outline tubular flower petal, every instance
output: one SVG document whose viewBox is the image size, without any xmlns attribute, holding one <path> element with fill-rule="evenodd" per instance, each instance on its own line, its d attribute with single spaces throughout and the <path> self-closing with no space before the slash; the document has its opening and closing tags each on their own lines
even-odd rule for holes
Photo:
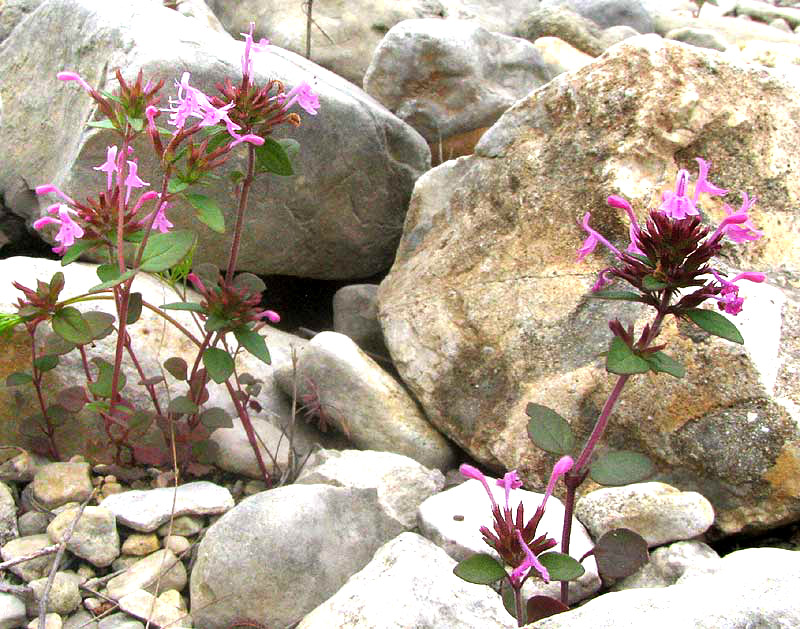
<svg viewBox="0 0 800 629">
<path fill-rule="evenodd" d="M 744 272 L 739 274 L 729 281 L 724 278 L 716 271 L 712 269 L 711 272 L 722 287 L 719 296 L 712 296 L 710 297 L 718 301 L 718 308 L 732 315 L 736 315 L 741 312 L 744 299 L 738 295 L 739 288 L 735 283 L 741 280 L 746 280 L 758 283 L 762 282 L 767 278 L 763 273 L 753 272 Z"/>
<path fill-rule="evenodd" d="M 725 196 L 728 191 L 713 184 L 707 180 L 707 175 L 712 163 L 698 157 L 696 160 L 699 166 L 699 172 L 697 181 L 695 185 L 694 193 L 692 201 L 696 204 L 700 194 L 704 193 L 710 196 Z"/>
<path fill-rule="evenodd" d="M 507 472 L 502 479 L 498 479 L 496 482 L 497 485 L 503 487 L 505 491 L 505 502 L 506 508 L 509 508 L 509 504 L 510 490 L 522 487 L 522 483 L 515 469 L 514 471 Z"/>
<path fill-rule="evenodd" d="M 578 253 L 578 261 L 582 261 L 587 255 L 593 251 L 598 243 L 601 243 L 618 256 L 620 255 L 619 250 L 608 242 L 604 237 L 590 227 L 589 226 L 589 221 L 592 215 L 588 212 L 584 214 L 581 226 L 589 235 L 585 240 Z"/>
<path fill-rule="evenodd" d="M 166 233 L 174 226 L 166 217 L 165 211 L 171 204 L 167 202 L 162 202 L 159 206 L 153 222 L 153 228 L 158 229 L 162 233 Z"/>
<path fill-rule="evenodd" d="M 259 318 L 264 318 L 268 319 L 272 323 L 280 323 L 280 316 L 274 311 L 270 310 L 266 310 L 258 314 Z"/>
<path fill-rule="evenodd" d="M 540 509 L 544 510 L 547 501 L 552 494 L 556 484 L 560 477 L 572 469 L 574 463 L 573 459 L 569 455 L 565 455 L 558 460 L 554 466 L 551 475 Z"/>
<path fill-rule="evenodd" d="M 497 508 L 495 499 L 486 479 L 482 472 L 473 466 L 466 464 L 462 464 L 459 468 L 460 473 L 465 477 L 479 480 L 483 485 L 492 503 L 493 507 Z"/>
<path fill-rule="evenodd" d="M 74 244 L 75 240 L 81 238 L 84 234 L 84 230 L 71 218 L 70 214 L 78 214 L 64 203 L 49 207 L 48 211 L 52 213 L 54 209 L 58 213 L 58 218 L 46 217 L 41 218 L 34 222 L 33 227 L 38 230 L 47 225 L 52 224 L 58 224 L 60 228 L 54 239 L 61 244 L 52 249 L 53 253 L 63 254 L 66 249 Z"/>
<path fill-rule="evenodd" d="M 261 38 L 258 43 L 254 42 L 253 36 L 254 22 L 250 22 L 250 26 L 249 33 L 240 33 L 245 39 L 245 51 L 241 61 L 242 67 L 242 75 L 248 77 L 252 76 L 252 61 L 250 57 L 251 50 L 257 52 L 262 52 L 267 49 L 270 43 L 268 39 L 264 38 Z"/>
<path fill-rule="evenodd" d="M 128 160 L 127 162 L 129 170 L 128 174 L 125 180 L 125 185 L 127 188 L 125 202 L 127 205 L 132 188 L 139 188 L 150 184 L 141 179 L 137 174 L 138 166 L 136 162 Z"/>
<path fill-rule="evenodd" d="M 690 216 L 699 214 L 695 206 L 694 201 L 687 196 L 687 189 L 690 176 L 688 171 L 681 169 L 678 173 L 676 180 L 675 191 L 665 191 L 662 197 L 662 203 L 659 209 L 669 216 L 675 219 L 683 219 Z"/>
<path fill-rule="evenodd" d="M 308 113 L 315 116 L 320 106 L 318 97 L 312 90 L 311 86 L 307 82 L 303 81 L 286 94 L 279 95 L 278 101 L 283 104 L 283 110 L 286 111 L 296 102 Z"/>
<path fill-rule="evenodd" d="M 77 73 L 69 71 L 63 71 L 56 74 L 57 78 L 62 81 L 76 81 L 83 89 L 89 93 L 91 93 L 95 90 L 81 77 Z"/>
<path fill-rule="evenodd" d="M 107 190 L 110 191 L 112 186 L 113 174 L 118 173 L 117 156 L 118 146 L 109 146 L 107 149 L 107 158 L 105 162 L 99 166 L 92 169 L 106 172 L 107 176 Z"/>
<path fill-rule="evenodd" d="M 54 193 L 59 196 L 70 204 L 74 205 L 75 203 L 73 200 L 56 186 L 52 184 L 48 184 L 44 185 L 35 187 L 35 193 L 40 196 L 51 193 Z"/>
<path fill-rule="evenodd" d="M 545 582 L 549 583 L 550 579 L 548 570 L 543 566 L 536 556 L 525 542 L 519 530 L 515 530 L 520 545 L 525 553 L 526 557 L 520 565 L 513 570 L 510 577 L 515 586 L 519 586 L 524 575 L 531 568 L 537 571 Z"/>
<path fill-rule="evenodd" d="M 747 193 L 743 191 L 742 196 L 743 200 L 740 209 L 736 212 L 726 204 L 722 206 L 728 216 L 732 216 L 736 214 L 744 214 L 748 216 L 747 220 L 741 223 L 728 226 L 725 230 L 725 234 L 732 240 L 737 243 L 758 240 L 764 233 L 756 229 L 751 220 L 748 213 L 750 209 L 756 202 L 756 198 L 749 200 Z"/>
</svg>

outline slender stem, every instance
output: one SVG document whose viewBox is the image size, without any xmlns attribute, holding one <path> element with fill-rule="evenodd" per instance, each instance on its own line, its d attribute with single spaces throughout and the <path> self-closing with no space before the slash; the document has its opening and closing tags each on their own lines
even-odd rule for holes
<svg viewBox="0 0 800 629">
<path fill-rule="evenodd" d="M 521 584 L 516 587 L 512 584 L 511 586 L 514 593 L 514 597 L 516 616 L 518 624 L 518 627 L 522 627 L 525 623 L 523 619 L 522 597 L 521 594 L 522 587 Z M 511 582 L 509 578 L 509 583 Z"/>
<path fill-rule="evenodd" d="M 247 206 L 249 191 L 254 180 L 255 166 L 255 147 L 248 143 L 248 162 L 247 173 L 242 183 L 242 189 L 239 200 L 237 212 L 237 216 L 228 264 L 226 272 L 226 281 L 231 282 L 237 265 L 243 227 L 244 216 Z"/>
<path fill-rule="evenodd" d="M 271 480 L 271 476 L 268 471 L 262 458 L 253 426 L 246 410 L 242 405 L 234 389 L 229 380 L 225 382 L 230 396 L 234 404 L 247 436 L 250 445 L 255 455 L 260 470 L 265 482 L 269 487 Z"/>
</svg>

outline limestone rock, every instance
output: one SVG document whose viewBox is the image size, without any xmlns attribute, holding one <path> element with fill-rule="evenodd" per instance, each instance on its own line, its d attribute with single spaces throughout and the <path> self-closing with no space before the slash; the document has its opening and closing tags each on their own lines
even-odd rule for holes
<svg viewBox="0 0 800 629">
<path fill-rule="evenodd" d="M 188 580 L 186 570 L 182 562 L 168 549 L 162 549 L 137 561 L 127 569 L 124 573 L 109 580 L 107 584 L 108 596 L 117 600 L 131 593 L 141 589 L 153 593 L 158 582 L 159 592 L 171 589 L 181 590 L 185 587 Z"/>
<path fill-rule="evenodd" d="M 658 548 L 652 551 L 648 562 L 634 574 L 619 581 L 610 588 L 615 591 L 638 588 L 666 587 L 672 585 L 685 574 L 690 571 L 694 574 L 706 571 L 711 572 L 716 570 L 720 557 L 713 549 L 703 542 L 693 540 L 678 542 Z"/>
<path fill-rule="evenodd" d="M 711 160 L 714 183 L 732 191 L 747 190 L 760 195 L 751 217 L 765 236 L 751 246 L 724 245 L 719 264 L 734 273 L 739 269 L 761 270 L 788 282 L 800 268 L 800 250 L 795 245 L 800 222 L 800 183 L 789 174 L 800 167 L 800 129 L 783 121 L 800 117 L 800 92 L 762 69 L 730 63 L 719 53 L 664 40 L 652 35 L 625 40 L 582 69 L 560 76 L 516 104 L 482 137 L 474 155 L 442 164 L 418 180 L 395 264 L 379 290 L 379 317 L 397 369 L 432 424 L 486 465 L 518 470 L 529 487 L 545 488 L 553 461 L 527 439 L 525 407 L 531 402 L 548 405 L 570 421 L 579 441 L 587 436 L 614 383 L 597 356 L 609 348 L 608 320 L 618 317 L 641 328 L 653 315 L 638 304 L 587 300 L 588 290 L 612 258 L 598 254 L 577 265 L 576 253 L 585 236 L 576 224 L 591 209 L 593 226 L 613 241 L 628 243 L 628 225 L 623 213 L 605 206 L 608 194 L 625 195 L 642 218 L 645 208 L 656 206 L 662 190 L 672 186 L 678 167 L 696 171 L 695 156 Z M 660 337 L 670 355 L 687 366 L 687 376 L 680 381 L 664 374 L 630 378 L 604 438 L 609 447 L 642 451 L 655 461 L 664 481 L 684 491 L 698 491 L 714 505 L 718 527 L 729 534 L 747 527 L 763 528 L 797 519 L 800 491 L 795 471 L 800 465 L 800 437 L 796 297 L 769 282 L 745 287 L 746 305 L 735 321 L 745 337 L 744 347 L 701 333 L 695 326 L 668 319 Z M 718 200 L 701 205 L 709 225 L 718 225 L 724 214 Z M 731 191 L 729 202 L 738 208 L 739 194 Z"/>
<path fill-rule="evenodd" d="M 404 21 L 392 28 L 378 46 L 364 79 L 364 90 L 414 128 L 432 145 L 453 136 L 493 124 L 509 106 L 552 78 L 535 47 L 528 41 L 488 31 L 468 21 L 424 19 Z"/>
<path fill-rule="evenodd" d="M 647 541 L 649 547 L 659 546 L 670 542 L 684 540 L 703 534 L 714 523 L 714 509 L 705 497 L 695 492 L 682 492 L 664 483 L 651 482 L 633 484 L 620 487 L 609 487 L 595 490 L 584 495 L 576 502 L 575 515 L 588 529 L 595 540 L 615 528 L 626 528 L 635 531 Z"/>
<path fill-rule="evenodd" d="M 334 332 L 323 332 L 315 336 L 298 358 L 298 390 L 301 395 L 311 395 L 324 413 L 324 420 L 331 423 L 359 449 L 388 451 L 409 456 L 427 467 L 445 470 L 454 464 L 454 452 L 442 435 L 428 423 L 415 402 L 395 380 L 357 347 L 350 338 Z M 275 373 L 285 393 L 290 394 L 293 387 L 291 369 L 282 368 Z"/>
<path fill-rule="evenodd" d="M 360 347 L 365 351 L 388 357 L 388 352 L 383 341 L 382 333 L 377 316 L 377 284 L 353 284 L 341 288 L 333 295 L 333 315 L 334 331 L 349 337 Z"/>
<path fill-rule="evenodd" d="M 45 533 L 12 539 L 4 545 L 0 551 L 3 561 L 7 561 L 28 555 L 43 549 L 52 545 L 49 537 Z M 55 551 L 51 553 L 42 555 L 31 560 L 14 565 L 9 568 L 11 572 L 27 582 L 47 576 L 52 566 L 55 555 Z"/>
<path fill-rule="evenodd" d="M 15 500 L 8 487 L 5 483 L 0 482 L 0 546 L 19 535 Z"/>
<path fill-rule="evenodd" d="M 90 467 L 88 463 L 57 462 L 46 465 L 37 472 L 31 485 L 34 498 L 42 505 L 48 509 L 52 509 L 70 502 L 82 502 L 88 499 L 92 491 L 92 485 L 90 475 Z"/>
<path fill-rule="evenodd" d="M 594 22 L 602 28 L 620 25 L 630 26 L 640 33 L 654 33 L 653 17 L 649 9 L 650 5 L 646 0 L 542 0 L 541 8 L 560 7 L 565 7 Z"/>
<path fill-rule="evenodd" d="M 298 629 L 330 629 L 334 627 L 350 627 L 354 629 L 393 628 L 440 629 L 446 627 L 457 627 L 465 629 L 510 628 L 516 624 L 511 616 L 505 611 L 498 595 L 488 587 L 467 583 L 451 573 L 456 562 L 440 548 L 417 534 L 408 532 L 400 535 L 380 548 L 370 562 L 359 572 L 352 576 L 338 592 L 307 615 L 298 625 Z"/>
<path fill-rule="evenodd" d="M 67 543 L 66 548 L 75 555 L 86 560 L 95 566 L 102 567 L 109 566 L 120 555 L 120 541 L 115 517 L 111 510 L 102 507 L 86 506 L 83 511 Z M 53 543 L 61 543 L 76 517 L 78 513 L 78 507 L 66 509 L 59 513 L 47 527 L 47 533 Z"/>
<path fill-rule="evenodd" d="M 323 485 L 291 485 L 262 492 L 244 500 L 209 528 L 200 544 L 191 577 L 191 609 L 195 625 L 204 629 L 226 629 L 235 618 L 256 618 L 267 626 L 284 626 L 294 622 L 333 595 L 347 579 L 365 566 L 378 548 L 402 530 L 379 507 L 375 489 L 340 488 Z"/>
</svg>

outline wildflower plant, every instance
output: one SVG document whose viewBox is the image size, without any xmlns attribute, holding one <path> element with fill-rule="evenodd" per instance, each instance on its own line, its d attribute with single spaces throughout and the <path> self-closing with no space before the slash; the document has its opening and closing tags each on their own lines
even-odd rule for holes
<svg viewBox="0 0 800 629">
<path fill-rule="evenodd" d="M 235 274 L 250 190 L 256 176 L 265 173 L 282 176 L 293 175 L 291 157 L 300 146 L 293 140 L 275 140 L 270 134 L 281 125 L 300 126 L 300 110 L 315 116 L 319 108 L 318 97 L 305 81 L 287 91 L 280 80 L 257 86 L 253 76 L 253 55 L 268 49 L 268 40 L 254 41 L 252 23 L 249 33 L 243 33 L 242 79 L 235 84 L 229 79 L 217 85 L 218 95 L 209 96 L 193 85 L 188 71 L 175 81 L 175 94 L 162 104 L 163 81 L 144 80 L 142 72 L 130 83 L 116 70 L 119 89 L 113 94 L 94 89 L 77 72 L 59 72 L 58 80 L 75 83 L 95 101 L 100 118 L 88 125 L 112 132 L 118 143 L 108 146 L 105 161 L 94 168 L 104 181 L 100 192 L 83 200 L 74 199 L 52 184 L 38 186 L 35 193 L 55 199 L 33 226 L 39 230 L 56 228 L 54 252 L 60 254 L 64 266 L 89 253 L 107 260 L 96 269 L 100 282 L 84 294 L 61 300 L 65 275 L 57 272 L 48 282 L 38 281 L 36 289 L 14 284 L 22 293 L 16 313 L 0 315 L 0 332 L 22 324 L 31 337 L 32 371 L 13 373 L 7 380 L 8 386 L 33 385 L 42 412 L 34 419 L 48 454 L 59 459 L 54 426 L 85 410 L 98 414 L 116 461 L 165 464 L 175 455 L 182 470 L 199 473 L 214 454 L 209 431 L 233 423 L 222 408 L 205 408 L 210 380 L 224 386 L 243 425 L 265 481 L 271 481 L 248 412 L 259 408 L 254 398 L 260 386 L 253 377 L 236 371 L 234 357 L 242 349 L 269 365 L 270 355 L 260 328 L 279 321 L 278 314 L 261 306 L 264 283 L 252 273 Z M 216 171 L 237 151 L 246 151 L 246 171 L 230 174 L 237 217 L 225 271 L 206 263 L 191 269 L 197 235 L 190 230 L 175 229 L 169 214 L 174 203 L 181 199 L 193 207 L 197 219 L 215 232 L 225 234 L 224 214 L 214 199 L 197 191 L 203 185 L 220 183 Z M 168 405 L 161 403 L 157 388 L 166 385 L 163 375 L 144 373 L 127 329 L 137 322 L 144 306 L 174 325 L 198 348 L 192 365 L 177 356 L 167 359 L 163 366 L 185 389 L 176 396 L 167 391 Z M 87 382 L 57 393 L 51 401 L 41 382 L 43 374 L 58 365 L 61 354 L 79 351 Z M 160 274 L 177 292 L 181 301 L 160 305 L 146 303 L 132 285 L 139 273 Z M 143 135 L 159 160 L 161 181 L 145 181 L 140 174 L 133 143 Z M 151 408 L 138 408 L 127 393 L 122 364 L 127 355 L 151 401 Z M 90 356 L 92 342 L 111 333 L 117 334 L 113 362 Z M 74 305 L 94 300 L 113 300 L 116 316 L 96 311 L 80 312 Z M 145 446 L 139 438 L 155 425 L 163 437 L 163 447 Z M 191 312 L 197 329 L 193 332 L 170 316 L 170 309 Z M 187 280 L 202 295 L 199 303 L 186 299 Z M 43 345 L 37 332 L 42 325 L 52 331 Z"/>
<path fill-rule="evenodd" d="M 755 201 L 743 193 L 739 210 L 723 205 L 725 216 L 716 228 L 707 227 L 698 206 L 701 195 L 724 196 L 728 192 L 708 181 L 709 163 L 698 157 L 699 174 L 690 195 L 690 173 L 682 168 L 678 173 L 674 190 L 664 192 L 659 207 L 649 212 L 644 224 L 640 224 L 629 202 L 616 194 L 607 198 L 608 205 L 626 212 L 629 220 L 629 241 L 624 251 L 591 227 L 591 213 L 585 213 L 579 225 L 588 234 L 578 251 L 579 262 L 601 245 L 613 254 L 614 264 L 601 270 L 591 290 L 591 298 L 644 303 L 655 310 L 655 317 L 637 333 L 617 319 L 608 322 L 612 337 L 609 350 L 604 353 L 606 370 L 618 378 L 583 448 L 578 450 L 570 423 L 553 410 L 537 403 L 527 404 L 529 438 L 540 448 L 560 457 L 554 468 L 542 503 L 530 521 L 525 521 L 520 503 L 515 517 L 508 504 L 508 492 L 522 485 L 513 471 L 496 483 L 506 488 L 506 508 L 499 508 L 482 473 L 468 465 L 462 466 L 462 475 L 482 481 L 491 498 L 494 531 L 481 527 L 485 541 L 513 571 L 508 575 L 503 565 L 489 555 L 476 555 L 457 565 L 455 573 L 470 582 L 489 584 L 505 580 L 514 596 L 503 597 L 507 608 L 521 625 L 568 609 L 569 582 L 584 573 L 581 565 L 569 556 L 573 514 L 577 489 L 588 478 L 601 485 L 623 485 L 644 480 L 655 471 L 652 462 L 640 453 L 610 450 L 598 457 L 596 450 L 627 380 L 638 373 L 663 373 L 679 379 L 685 375 L 685 367 L 663 351 L 665 344 L 655 343 L 668 316 L 692 323 L 710 334 L 741 344 L 744 340 L 735 325 L 718 311 L 734 316 L 742 311 L 744 300 L 739 293 L 741 282 L 764 282 L 764 273 L 746 271 L 729 278 L 714 262 L 726 239 L 738 244 L 758 240 L 763 234 L 754 226 L 749 213 Z M 594 555 L 601 575 L 608 579 L 625 578 L 647 562 L 647 543 L 637 532 L 626 529 L 616 529 L 603 535 L 581 561 Z M 560 478 L 565 486 L 565 512 L 559 553 L 544 552 L 556 546 L 556 541 L 535 533 L 548 499 Z M 561 581 L 560 600 L 538 596 L 521 605 L 520 594 L 522 582 L 529 577 Z M 714 302 L 717 310 L 700 308 L 704 301 Z M 625 290 L 610 286 L 619 281 L 627 283 Z"/>
</svg>

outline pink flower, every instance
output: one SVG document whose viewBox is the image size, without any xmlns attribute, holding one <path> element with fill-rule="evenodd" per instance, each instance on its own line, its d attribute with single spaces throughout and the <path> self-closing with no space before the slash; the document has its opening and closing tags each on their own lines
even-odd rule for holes
<svg viewBox="0 0 800 629">
<path fill-rule="evenodd" d="M 634 212 L 629 202 L 625 199 L 616 195 L 612 195 L 607 198 L 608 205 L 624 210 L 628 215 L 630 223 L 629 230 L 630 243 L 626 251 L 634 253 L 643 254 L 637 243 L 637 237 L 640 229 Z"/>
<path fill-rule="evenodd" d="M 245 51 L 241 61 L 242 65 L 242 72 L 243 76 L 252 76 L 252 61 L 250 57 L 251 50 L 257 52 L 262 52 L 266 50 L 270 43 L 266 38 L 261 38 L 258 43 L 254 42 L 253 38 L 254 22 L 250 22 L 250 26 L 249 33 L 240 33 L 245 39 Z"/>
<path fill-rule="evenodd" d="M 278 96 L 278 102 L 283 103 L 283 110 L 286 111 L 296 102 L 308 113 L 315 116 L 320 106 L 318 97 L 312 90 L 311 86 L 307 82 L 303 81 L 286 94 L 282 94 Z"/>
<path fill-rule="evenodd" d="M 682 169 L 678 173 L 676 180 L 675 191 L 665 191 L 662 196 L 662 203 L 659 209 L 669 216 L 675 219 L 684 219 L 686 216 L 699 214 L 692 199 L 687 196 L 687 189 L 690 176 L 688 170 Z"/>
<path fill-rule="evenodd" d="M 183 128 L 188 117 L 200 118 L 200 127 L 212 126 L 224 121 L 229 134 L 237 138 L 234 132 L 242 127 L 230 120 L 227 112 L 234 106 L 233 102 L 218 108 L 214 107 L 207 96 L 200 90 L 189 84 L 190 72 L 184 72 L 180 82 L 176 82 L 178 91 L 176 99 L 170 99 L 170 116 L 169 123 L 179 129 Z"/>
<path fill-rule="evenodd" d="M 50 224 L 55 224 L 61 226 L 55 237 L 56 241 L 62 243 L 52 249 L 54 253 L 63 254 L 67 248 L 73 245 L 76 239 L 81 238 L 84 234 L 84 230 L 69 215 L 78 213 L 64 204 L 55 204 L 47 208 L 47 212 L 52 214 L 57 212 L 58 218 L 46 216 L 39 219 L 33 223 L 33 227 L 38 230 Z"/>
<path fill-rule="evenodd" d="M 532 569 L 537 571 L 545 582 L 549 583 L 550 579 L 548 570 L 544 567 L 530 548 L 525 542 L 519 530 L 515 530 L 519 542 L 522 549 L 525 553 L 526 557 L 521 564 L 512 571 L 510 578 L 515 587 L 519 587 L 525 573 Z"/>
<path fill-rule="evenodd" d="M 560 477 L 572 469 L 574 462 L 572 458 L 568 455 L 565 455 L 558 460 L 554 466 L 543 500 L 539 508 L 543 511 L 547 501 L 552 494 L 556 484 Z"/>
<path fill-rule="evenodd" d="M 126 205 L 128 202 L 132 188 L 139 188 L 150 184 L 139 178 L 137 173 L 138 167 L 135 161 L 131 161 L 127 161 L 129 171 L 125 181 L 125 185 L 127 188 L 125 200 Z"/>
<path fill-rule="evenodd" d="M 171 204 L 167 202 L 162 202 L 156 211 L 156 215 L 153 222 L 153 227 L 162 233 L 166 233 L 175 226 L 167 219 L 165 212 L 166 208 L 170 206 Z"/>
<path fill-rule="evenodd" d="M 694 189 L 693 202 L 696 204 L 700 194 L 704 193 L 710 196 L 725 196 L 728 191 L 717 186 L 716 186 L 707 180 L 707 175 L 711 165 L 711 163 L 701 158 L 695 158 L 699 166 L 699 175 Z"/>
<path fill-rule="evenodd" d="M 509 504 L 510 490 L 522 487 L 522 483 L 515 469 L 514 471 L 507 472 L 502 479 L 498 479 L 496 482 L 497 485 L 503 487 L 505 491 L 505 502 L 506 508 L 509 508 Z"/>
<path fill-rule="evenodd" d="M 93 93 L 93 88 L 82 78 L 78 74 L 74 72 L 68 71 L 63 71 L 58 73 L 57 74 L 57 78 L 62 81 L 76 81 L 83 89 L 89 93 Z"/>
<path fill-rule="evenodd" d="M 107 176 L 107 190 L 111 191 L 113 175 L 118 172 L 117 159 L 118 146 L 109 146 L 107 149 L 107 158 L 105 162 L 99 166 L 93 169 L 106 172 Z"/>
<path fill-rule="evenodd" d="M 264 318 L 268 319 L 271 323 L 276 323 L 280 322 L 280 316 L 274 311 L 270 310 L 266 310 L 256 315 L 260 318 Z"/>
<path fill-rule="evenodd" d="M 736 315 L 741 312 L 744 299 L 738 296 L 739 287 L 734 283 L 741 280 L 745 280 L 758 283 L 763 282 L 766 278 L 765 274 L 756 272 L 744 272 L 739 274 L 729 281 L 724 278 L 716 271 L 712 269 L 711 272 L 722 286 L 720 296 L 713 296 L 718 302 L 718 308 L 732 315 Z"/>
<path fill-rule="evenodd" d="M 237 145 L 243 142 L 247 142 L 257 146 L 263 145 L 265 140 L 261 137 L 254 134 L 247 134 L 242 136 L 238 135 L 234 132 L 230 132 L 230 135 L 235 139 L 230 143 L 229 148 L 232 148 Z"/>
<path fill-rule="evenodd" d="M 746 192 L 742 192 L 742 205 L 737 213 L 728 204 L 723 205 L 723 209 L 729 217 L 738 214 L 744 214 L 748 216 L 747 220 L 741 223 L 728 226 L 725 230 L 725 234 L 735 242 L 740 243 L 747 241 L 753 241 L 759 239 L 764 233 L 755 228 L 748 214 L 750 209 L 756 201 L 756 197 L 750 201 Z"/>
<path fill-rule="evenodd" d="M 584 216 L 581 226 L 589 235 L 585 240 L 578 253 L 578 261 L 582 261 L 587 255 L 593 251 L 598 243 L 602 244 L 612 251 L 616 256 L 620 256 L 620 252 L 601 235 L 593 229 L 589 227 L 589 221 L 591 216 L 588 211 Z"/>
<path fill-rule="evenodd" d="M 36 194 L 40 196 L 51 193 L 54 193 L 59 196 L 70 204 L 75 205 L 75 203 L 69 196 L 64 193 L 56 186 L 52 184 L 47 184 L 45 185 L 37 186 L 35 189 Z"/>
<path fill-rule="evenodd" d="M 460 473 L 467 478 L 478 480 L 482 483 L 491 501 L 494 508 L 498 508 L 492 492 L 485 477 L 482 472 L 473 466 L 466 464 L 462 464 L 459 468 Z"/>
</svg>

